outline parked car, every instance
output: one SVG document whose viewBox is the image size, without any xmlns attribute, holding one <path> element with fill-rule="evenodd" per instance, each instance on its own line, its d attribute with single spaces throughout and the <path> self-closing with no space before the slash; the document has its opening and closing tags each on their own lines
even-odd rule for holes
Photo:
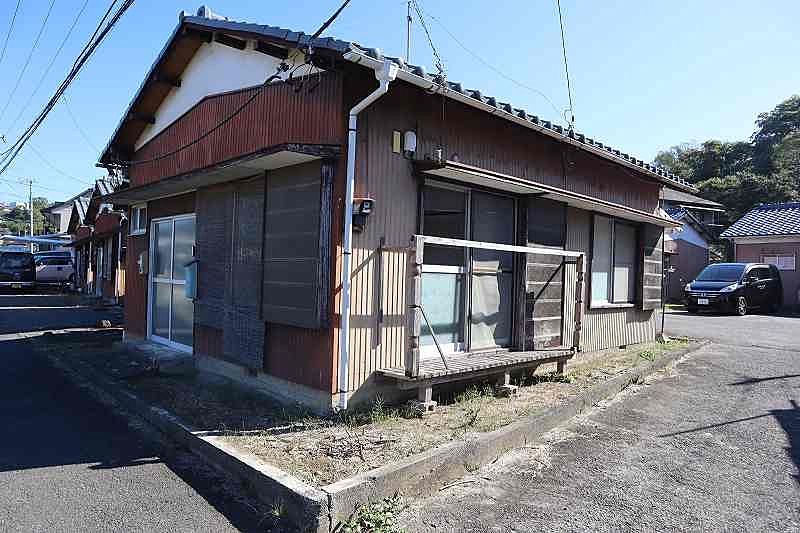
<svg viewBox="0 0 800 533">
<path fill-rule="evenodd" d="M 741 316 L 745 315 L 749 310 L 755 308 L 772 312 L 781 307 L 783 290 L 779 270 L 773 265 L 750 263 L 719 263 L 709 265 L 699 274 L 695 280 L 685 286 L 684 295 L 687 309 L 691 314 L 703 309 L 735 313 Z"/>
<path fill-rule="evenodd" d="M 30 252 L 16 251 L 2 251 L 0 254 L 0 287 L 15 289 L 30 288 L 35 286 L 36 272 L 34 257 Z"/>
<path fill-rule="evenodd" d="M 42 256 L 35 259 L 36 267 L 36 281 L 39 283 L 73 283 L 75 272 L 71 257 L 57 256 Z"/>
</svg>

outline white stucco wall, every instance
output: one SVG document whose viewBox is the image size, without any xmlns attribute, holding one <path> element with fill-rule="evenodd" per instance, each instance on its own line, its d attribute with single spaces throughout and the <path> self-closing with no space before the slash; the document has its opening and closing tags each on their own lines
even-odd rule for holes
<svg viewBox="0 0 800 533">
<path fill-rule="evenodd" d="M 691 225 L 684 223 L 681 227 L 670 232 L 670 237 L 675 240 L 682 240 L 708 250 L 709 244 Z"/>
<path fill-rule="evenodd" d="M 249 42 L 245 49 L 241 50 L 214 42 L 202 44 L 180 77 L 182 86 L 171 90 L 155 114 L 155 124 L 148 125 L 134 146 L 137 150 L 206 96 L 262 84 L 265 79 L 274 74 L 281 60 L 253 49 L 253 42 Z M 303 54 L 293 50 L 290 54 L 289 64 L 302 64 Z M 294 73 L 295 77 L 308 73 L 308 67 L 301 67 Z"/>
</svg>

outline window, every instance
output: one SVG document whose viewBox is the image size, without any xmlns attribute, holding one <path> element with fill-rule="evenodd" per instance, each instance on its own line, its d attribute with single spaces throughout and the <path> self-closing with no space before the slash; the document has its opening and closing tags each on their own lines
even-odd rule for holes
<svg viewBox="0 0 800 533">
<path fill-rule="evenodd" d="M 591 304 L 601 306 L 605 304 L 632 303 L 636 295 L 637 227 L 608 217 L 600 216 L 595 216 L 594 221 L 593 246 L 591 269 Z"/>
<path fill-rule="evenodd" d="M 762 262 L 768 264 L 776 266 L 778 270 L 788 271 L 792 271 L 796 270 L 796 262 L 794 254 L 787 254 L 783 255 L 768 255 L 762 256 Z"/>
<path fill-rule="evenodd" d="M 147 225 L 147 208 L 145 203 L 141 205 L 136 205 L 131 207 L 130 226 L 130 235 L 137 235 L 146 233 Z"/>
</svg>

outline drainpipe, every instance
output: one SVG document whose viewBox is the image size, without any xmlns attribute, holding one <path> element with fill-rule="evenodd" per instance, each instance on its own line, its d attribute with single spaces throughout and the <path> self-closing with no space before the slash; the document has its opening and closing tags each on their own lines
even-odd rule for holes
<svg viewBox="0 0 800 533">
<path fill-rule="evenodd" d="M 341 285 L 342 289 L 339 349 L 339 372 L 338 376 L 340 399 L 339 397 L 339 408 L 346 411 L 348 402 L 347 395 L 349 382 L 348 378 L 349 358 L 349 331 L 351 298 L 350 291 L 351 285 L 352 227 L 355 173 L 357 120 L 358 114 L 382 96 L 388 92 L 389 84 L 397 77 L 398 65 L 389 60 L 385 60 L 380 67 L 375 69 L 375 76 L 379 83 L 379 87 L 357 104 L 350 110 L 349 117 L 345 203 L 345 212 L 344 217 Z"/>
</svg>

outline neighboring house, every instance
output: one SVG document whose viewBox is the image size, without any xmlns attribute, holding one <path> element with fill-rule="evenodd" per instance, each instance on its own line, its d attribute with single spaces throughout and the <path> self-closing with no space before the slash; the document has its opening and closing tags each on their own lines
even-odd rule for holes
<svg viewBox="0 0 800 533">
<path fill-rule="evenodd" d="M 115 303 L 122 303 L 125 293 L 125 253 L 127 241 L 127 219 L 124 212 L 114 209 L 113 205 L 103 201 L 103 197 L 108 196 L 113 190 L 107 181 L 102 179 L 96 181 L 90 197 L 75 199 L 69 220 L 68 231 L 73 237 L 72 245 L 75 249 L 75 285 L 81 292 Z"/>
<path fill-rule="evenodd" d="M 683 297 L 683 287 L 694 279 L 711 261 L 710 244 L 716 240 L 715 236 L 710 234 L 707 227 L 697 219 L 691 211 L 683 208 L 667 208 L 666 212 L 669 216 L 681 224 L 681 226 L 667 230 L 668 243 L 665 247 L 668 274 L 665 290 L 668 301 L 681 301 Z"/>
<path fill-rule="evenodd" d="M 93 188 L 88 188 L 68 200 L 61 202 L 57 202 L 42 210 L 42 213 L 45 217 L 55 229 L 55 234 L 68 234 L 68 230 L 74 202 L 81 198 L 87 198 L 92 195 Z"/>
<path fill-rule="evenodd" d="M 800 273 L 797 262 L 800 254 L 800 202 L 790 202 L 786 203 L 762 204 L 752 209 L 723 232 L 720 237 L 733 241 L 736 262 L 751 262 L 775 264 L 780 272 L 783 288 L 783 305 L 797 308 L 800 304 Z"/>
<path fill-rule="evenodd" d="M 706 233 L 711 236 L 711 243 L 717 242 L 720 233 L 727 223 L 726 210 L 722 204 L 705 199 L 681 190 L 665 187 L 661 192 L 662 206 L 667 212 L 681 209 L 691 214 L 694 220 L 703 226 Z"/>
<path fill-rule="evenodd" d="M 125 323 L 126 339 L 146 339 L 194 354 L 197 367 L 250 383 L 282 399 L 300 402 L 319 412 L 385 397 L 401 397 L 403 389 L 416 389 L 429 401 L 432 385 L 504 374 L 533 367 L 554 354 L 606 348 L 654 340 L 661 297 L 662 229 L 677 224 L 659 211 L 659 192 L 664 185 L 693 193 L 692 186 L 659 168 L 452 81 L 443 91 L 436 76 L 352 43 L 211 16 L 184 16 L 152 67 L 101 156 L 100 164 L 129 178 L 128 184 L 102 201 L 129 206 Z"/>
</svg>

